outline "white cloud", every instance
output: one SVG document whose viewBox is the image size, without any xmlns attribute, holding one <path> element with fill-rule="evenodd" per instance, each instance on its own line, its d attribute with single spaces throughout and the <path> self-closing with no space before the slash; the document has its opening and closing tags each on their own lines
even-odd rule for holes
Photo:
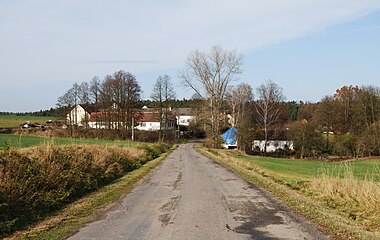
<svg viewBox="0 0 380 240">
<path fill-rule="evenodd" d="M 30 81 L 38 83 L 67 80 L 79 76 L 87 76 L 109 71 L 111 63 L 126 59 L 123 66 L 128 66 L 127 70 L 137 74 L 165 69 L 181 68 L 189 52 L 195 49 L 208 50 L 213 44 L 219 44 L 228 49 L 232 48 L 244 53 L 316 32 L 324 30 L 334 25 L 351 21 L 379 10 L 380 0 L 308 0 L 160 0 L 135 0 L 123 1 L 119 0 L 107 1 L 74 0 L 62 1 L 38 0 L 34 1 L 0 1 L 0 83 Z M 95 70 L 85 62 L 99 62 L 108 61 L 105 66 L 97 65 Z M 127 64 L 132 60 L 142 63 L 154 60 L 155 64 Z M 79 78 L 72 81 L 86 81 Z"/>
<path fill-rule="evenodd" d="M 74 61 L 97 61 L 101 59 L 157 59 L 167 62 L 160 67 L 180 66 L 189 51 L 197 48 L 206 50 L 215 44 L 220 44 L 227 48 L 235 48 L 240 51 L 245 52 L 325 29 L 333 25 L 351 20 L 379 9 L 380 2 L 372 0 L 338 0 L 334 1 L 326 0 L 311 1 L 297 0 L 274 0 L 260 1 L 245 0 L 235 1 L 230 0 L 156 1 L 67 1 L 63 2 L 41 1 L 24 4 L 18 3 L 2 4 L 1 9 L 5 16 L 1 28 L 5 34 L 5 39 L 0 40 L 4 49 L 12 49 L 18 58 L 25 57 L 35 61 L 47 59 L 59 59 L 68 64 Z M 5 55 L 0 60 L 5 61 Z M 11 51 L 4 51 L 10 55 Z"/>
</svg>

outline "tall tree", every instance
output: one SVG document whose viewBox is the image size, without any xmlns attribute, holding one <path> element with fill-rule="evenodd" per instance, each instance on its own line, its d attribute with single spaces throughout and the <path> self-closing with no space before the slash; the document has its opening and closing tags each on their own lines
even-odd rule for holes
<svg viewBox="0 0 380 240">
<path fill-rule="evenodd" d="M 337 124 L 336 129 L 340 135 L 341 134 L 355 131 L 358 122 L 355 119 L 354 104 L 358 97 L 359 87 L 350 85 L 351 86 L 344 86 L 341 88 L 336 90 L 336 93 L 334 94 L 335 108 L 335 113 L 337 117 Z"/>
<path fill-rule="evenodd" d="M 126 75 L 126 125 L 127 129 L 131 129 L 135 126 L 132 125 L 135 124 L 134 118 L 137 114 L 138 113 L 141 106 L 141 93 L 142 91 L 140 86 L 135 76 L 128 72 Z M 130 137 L 132 137 L 132 133 L 130 133 Z"/>
<path fill-rule="evenodd" d="M 249 130 L 251 121 L 248 120 L 249 109 L 249 105 L 253 98 L 252 87 L 248 84 L 242 83 L 238 85 L 230 87 L 227 95 L 227 99 L 232 109 L 232 113 L 234 117 L 234 124 L 238 129 L 238 133 L 237 140 L 239 150 L 244 150 L 249 143 Z"/>
<path fill-rule="evenodd" d="M 101 88 L 101 82 L 99 78 L 100 77 L 94 76 L 91 81 L 90 84 L 89 89 L 90 87 L 90 98 L 91 98 L 93 103 L 94 103 L 97 108 L 100 100 Z"/>
<path fill-rule="evenodd" d="M 90 104 L 91 100 L 90 99 L 90 87 L 88 82 L 82 82 L 79 86 L 78 88 L 79 92 L 78 92 L 80 103 L 86 105 Z"/>
<path fill-rule="evenodd" d="M 285 97 L 282 92 L 282 88 L 281 88 L 276 84 L 269 79 L 265 84 L 260 85 L 257 89 L 257 94 L 258 98 L 254 105 L 258 119 L 260 125 L 264 132 L 264 143 L 265 141 L 264 151 L 266 154 L 266 149 L 268 138 L 269 130 L 273 129 L 274 126 L 278 121 L 281 115 L 280 103 L 284 101 Z"/>
<path fill-rule="evenodd" d="M 289 123 L 287 126 L 288 132 L 287 130 L 288 139 L 292 140 L 294 144 L 294 147 L 299 153 L 300 158 L 309 157 L 313 156 L 320 153 L 323 147 L 323 141 L 322 136 L 318 130 L 318 125 L 314 122 L 310 122 L 304 118 L 303 120 L 299 120 L 294 122 Z"/>
<path fill-rule="evenodd" d="M 290 101 L 285 103 L 285 107 L 287 112 L 287 119 L 290 121 L 296 121 L 298 119 L 299 113 L 300 104 L 295 101 Z"/>
<path fill-rule="evenodd" d="M 80 103 L 88 112 L 89 108 L 88 108 L 91 102 L 90 97 L 90 87 L 88 82 L 82 82 L 79 86 L 78 91 L 79 89 L 78 95 L 80 102 Z M 88 129 L 89 116 L 86 114 L 85 113 L 84 125 L 85 123 L 85 128 Z"/>
<path fill-rule="evenodd" d="M 194 90 L 197 95 L 209 101 L 209 107 L 211 114 L 211 131 L 212 147 L 216 148 L 220 148 L 219 127 L 219 115 L 221 112 L 222 103 L 229 85 L 241 72 L 242 58 L 241 54 L 238 54 L 234 51 L 228 51 L 219 46 L 214 46 L 209 53 L 197 51 L 191 52 L 186 61 L 186 69 L 180 75 L 185 85 Z"/>
<path fill-rule="evenodd" d="M 100 77 L 94 76 L 90 82 L 89 85 L 89 93 L 90 103 L 91 101 L 93 105 L 95 110 L 99 111 L 100 106 L 101 92 L 101 86 L 102 84 L 99 78 Z M 102 125 L 101 119 L 97 118 L 96 117 L 97 124 L 95 125 L 97 129 L 98 128 Z M 98 122 L 99 121 L 101 122 Z"/>
<path fill-rule="evenodd" d="M 102 121 L 101 125 L 103 125 L 108 129 L 113 129 L 113 125 L 112 122 L 114 121 L 112 112 L 113 112 L 114 101 L 113 96 L 113 84 L 112 77 L 111 75 L 107 75 L 104 80 L 101 84 L 101 91 L 100 100 L 99 104 L 102 110 L 101 113 L 101 121 Z"/>
<path fill-rule="evenodd" d="M 125 110 L 125 98 L 124 75 L 124 71 L 119 71 L 111 75 L 107 75 L 103 84 L 103 99 L 104 103 L 108 104 L 108 115 L 107 119 L 109 123 L 109 128 L 114 128 L 120 131 L 124 122 Z"/>
<path fill-rule="evenodd" d="M 359 138 L 358 145 L 361 155 L 365 155 L 380 154 L 380 92 L 380 88 L 373 86 L 362 86 L 358 92 L 357 102 L 354 105 L 354 110 L 356 117 L 360 123 L 361 128 L 358 132 Z"/>
<path fill-rule="evenodd" d="M 120 70 L 112 75 L 106 76 L 105 80 L 102 84 L 102 88 L 101 95 L 102 104 L 108 112 L 106 114 L 109 125 L 109 128 L 115 128 L 119 130 L 127 130 L 131 128 L 133 113 L 137 107 L 140 101 L 140 97 L 141 89 L 135 77 L 131 73 Z"/>
<path fill-rule="evenodd" d="M 333 97 L 329 96 L 325 96 L 320 102 L 317 107 L 316 116 L 316 121 L 320 124 L 322 129 L 326 134 L 326 138 L 325 149 L 327 153 L 331 153 L 330 136 L 330 131 L 334 131 L 335 119 L 334 105 L 334 101 Z"/>
<path fill-rule="evenodd" d="M 154 85 L 153 90 L 151 97 L 152 99 L 158 103 L 159 109 L 160 121 L 159 140 L 163 142 L 164 136 L 162 133 L 162 129 L 163 129 L 167 130 L 169 126 L 168 125 L 168 114 L 170 105 L 170 101 L 174 100 L 176 95 L 174 89 L 170 76 L 166 75 L 162 76 L 160 74 Z"/>
<path fill-rule="evenodd" d="M 354 111 L 357 116 L 356 118 L 362 123 L 361 126 L 365 126 L 368 129 L 370 125 L 380 119 L 380 88 L 372 86 L 361 86 L 357 93 L 357 101 L 354 105 Z"/>
<path fill-rule="evenodd" d="M 77 124 L 78 120 L 78 115 L 76 106 L 80 103 L 79 92 L 80 94 L 80 89 L 78 84 L 74 83 L 72 87 L 64 94 L 62 96 L 58 98 L 57 102 L 57 106 L 60 107 L 64 107 L 71 111 L 74 106 L 74 110 L 73 114 L 70 111 L 69 115 L 68 123 L 70 131 L 70 135 L 72 136 L 73 132 L 73 126 Z"/>
</svg>

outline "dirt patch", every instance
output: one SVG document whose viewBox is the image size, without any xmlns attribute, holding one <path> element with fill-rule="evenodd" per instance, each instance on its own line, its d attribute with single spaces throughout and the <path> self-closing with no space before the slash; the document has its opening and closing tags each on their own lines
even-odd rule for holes
<svg viewBox="0 0 380 240">
<path fill-rule="evenodd" d="M 170 211 L 175 210 L 178 205 L 180 198 L 179 196 L 174 196 L 176 197 L 172 197 L 169 202 L 168 202 L 161 207 L 161 210 L 165 212 L 166 211 Z"/>
<path fill-rule="evenodd" d="M 182 170 L 181 173 L 180 171 L 177 177 L 177 178 L 173 184 L 173 188 L 175 191 L 178 187 L 179 182 L 182 180 Z"/>
<path fill-rule="evenodd" d="M 161 226 L 167 226 L 170 222 L 171 217 L 170 214 L 164 214 L 159 216 L 159 221 L 162 223 Z"/>
</svg>

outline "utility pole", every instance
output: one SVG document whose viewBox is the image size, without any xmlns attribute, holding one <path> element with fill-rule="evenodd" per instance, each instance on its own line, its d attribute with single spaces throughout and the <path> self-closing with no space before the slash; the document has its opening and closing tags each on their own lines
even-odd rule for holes
<svg viewBox="0 0 380 240">
<path fill-rule="evenodd" d="M 132 131 L 131 140 L 134 141 L 134 117 L 132 117 L 132 124 L 131 128 L 132 126 Z"/>
</svg>

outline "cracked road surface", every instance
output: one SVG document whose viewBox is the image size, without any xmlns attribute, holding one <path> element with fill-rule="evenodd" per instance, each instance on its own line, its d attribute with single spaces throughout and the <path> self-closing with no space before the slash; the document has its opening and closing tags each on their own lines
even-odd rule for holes
<svg viewBox="0 0 380 240">
<path fill-rule="evenodd" d="M 326 239 L 326 237 L 320 234 L 315 227 L 283 206 L 266 192 L 249 183 L 230 171 L 192 149 L 194 144 L 190 143 L 182 145 L 167 157 L 167 159 L 144 180 L 102 219 L 89 224 L 68 239 L 199 239 Z"/>
</svg>

